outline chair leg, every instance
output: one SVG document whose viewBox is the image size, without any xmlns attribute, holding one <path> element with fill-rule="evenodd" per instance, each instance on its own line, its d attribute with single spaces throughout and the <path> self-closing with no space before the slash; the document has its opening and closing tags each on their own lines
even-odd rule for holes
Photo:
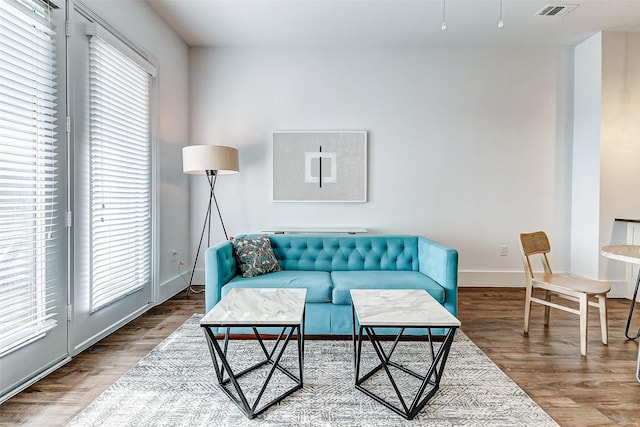
<svg viewBox="0 0 640 427">
<path fill-rule="evenodd" d="M 550 310 L 550 306 L 544 306 L 544 325 L 549 325 Z M 545 291 L 545 300 L 550 303 L 551 297 L 551 292 L 549 291 Z"/>
<path fill-rule="evenodd" d="M 598 295 L 597 297 L 599 301 L 600 324 L 601 328 L 601 335 L 602 343 L 606 345 L 608 344 L 608 323 L 607 300 L 607 295 Z"/>
<path fill-rule="evenodd" d="M 532 285 L 528 283 L 526 287 L 525 307 L 524 314 L 524 326 L 523 330 L 525 335 L 527 335 L 529 331 L 530 319 L 531 303 L 532 289 Z"/>
<path fill-rule="evenodd" d="M 579 297 L 580 323 L 580 349 L 582 357 L 587 355 L 588 326 L 588 305 L 587 294 L 581 294 Z"/>
</svg>

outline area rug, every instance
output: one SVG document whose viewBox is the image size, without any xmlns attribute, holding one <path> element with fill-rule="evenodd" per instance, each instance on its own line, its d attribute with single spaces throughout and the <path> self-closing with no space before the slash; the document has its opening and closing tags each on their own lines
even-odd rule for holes
<svg viewBox="0 0 640 427">
<path fill-rule="evenodd" d="M 553 426 L 557 425 L 530 397 L 511 380 L 461 331 L 453 342 L 438 392 L 413 420 L 407 421 L 353 387 L 353 350 L 351 341 L 305 341 L 304 362 L 304 387 L 253 419 L 247 419 L 218 387 L 212 362 L 203 332 L 198 323 L 200 316 L 194 315 L 71 421 L 70 426 L 339 426 Z M 399 360 L 414 363 L 417 370 L 428 355 L 420 342 L 400 342 L 394 354 Z M 256 356 L 257 345 L 255 340 L 233 340 L 230 345 L 228 358 L 239 366 Z M 298 354 L 292 342 L 282 363 L 295 363 Z M 363 353 L 370 351 L 363 361 L 364 366 L 376 362 L 374 351 L 365 346 Z M 284 379 L 272 378 L 274 387 L 289 378 L 283 375 Z M 373 378 L 373 388 L 385 378 Z M 399 384 L 403 390 L 407 384 Z"/>
</svg>

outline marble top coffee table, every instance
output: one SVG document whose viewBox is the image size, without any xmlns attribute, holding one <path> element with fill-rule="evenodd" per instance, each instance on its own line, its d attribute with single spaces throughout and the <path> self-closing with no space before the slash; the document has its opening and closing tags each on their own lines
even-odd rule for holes
<svg viewBox="0 0 640 427">
<path fill-rule="evenodd" d="M 407 419 L 413 419 L 437 391 L 455 333 L 461 322 L 423 290 L 377 290 L 351 290 L 352 303 L 355 387 L 383 405 Z M 427 328 L 430 354 L 425 355 L 425 360 L 430 363 L 424 375 L 415 372 L 392 360 L 393 353 L 406 328 Z M 390 403 L 366 387 L 365 383 L 381 369 L 385 371 L 400 405 Z M 420 380 L 420 385 L 410 404 L 406 402 L 391 372 L 401 371 Z M 363 339 L 366 335 L 379 359 L 380 363 L 364 375 L 360 375 Z M 401 328 L 387 353 L 382 345 L 381 338 L 376 332 L 376 328 Z M 446 335 L 439 347 L 434 346 L 434 340 L 431 332 L 431 328 L 442 328 L 446 330 Z M 355 327 L 357 321 L 360 327 Z"/>
<path fill-rule="evenodd" d="M 304 335 L 304 326 L 306 289 L 261 289 L 237 288 L 230 291 L 201 319 L 200 324 L 204 330 L 220 388 L 240 409 L 249 418 L 253 418 L 271 406 L 303 387 Z M 229 344 L 230 328 L 235 327 L 251 327 L 264 356 L 260 361 L 238 372 L 233 371 L 227 358 Z M 266 366 L 268 373 L 254 401 L 250 402 L 238 381 L 241 376 Z M 286 375 L 294 381 L 294 385 L 260 407 L 260 402 L 276 369 Z M 280 364 L 280 360 L 294 334 L 297 338 L 298 370 L 297 376 Z M 262 326 L 282 327 L 282 331 L 269 351 L 257 329 Z M 222 348 L 213 330 L 219 327 L 226 328 Z M 235 395 L 229 384 L 233 386 Z"/>
</svg>

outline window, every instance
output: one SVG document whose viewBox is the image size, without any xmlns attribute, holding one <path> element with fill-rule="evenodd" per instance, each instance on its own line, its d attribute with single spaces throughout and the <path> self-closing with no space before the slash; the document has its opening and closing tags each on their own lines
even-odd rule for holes
<svg viewBox="0 0 640 427">
<path fill-rule="evenodd" d="M 55 288 L 64 278 L 64 272 L 57 267 L 63 246 L 60 242 L 58 192 L 59 180 L 57 163 L 55 36 L 49 8 L 34 0 L 0 0 L 0 355 L 6 354 L 42 336 L 57 325 L 53 317 L 56 304 L 64 305 L 65 296 L 56 295 Z"/>
<path fill-rule="evenodd" d="M 91 310 L 95 311 L 121 298 L 139 290 L 151 282 L 152 263 L 151 184 L 151 126 L 150 109 L 152 74 L 141 60 L 134 60 L 126 49 L 100 28 L 92 24 L 86 28 L 91 37 L 89 46 L 90 134 L 90 198 Z"/>
</svg>

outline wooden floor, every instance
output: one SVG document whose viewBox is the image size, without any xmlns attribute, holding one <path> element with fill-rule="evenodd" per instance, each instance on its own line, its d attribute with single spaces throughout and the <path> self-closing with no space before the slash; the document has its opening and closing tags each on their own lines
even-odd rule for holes
<svg viewBox="0 0 640 427">
<path fill-rule="evenodd" d="M 608 303 L 609 325 L 609 346 L 601 345 L 597 309 L 590 310 L 589 322 L 588 357 L 580 357 L 578 316 L 558 310 L 551 310 L 550 327 L 543 326 L 544 307 L 538 304 L 532 304 L 531 326 L 528 337 L 523 336 L 522 325 L 524 302 L 524 289 L 489 288 L 481 289 L 461 288 L 460 292 L 459 313 L 463 331 L 510 377 L 562 426 L 640 425 L 640 385 L 635 378 L 638 343 L 625 339 L 624 332 L 630 301 L 623 299 L 610 299 Z M 634 322 L 636 332 L 640 322 Z"/>
<path fill-rule="evenodd" d="M 533 305 L 531 330 L 528 338 L 522 335 L 523 290 L 499 288 L 460 288 L 459 314 L 463 331 L 508 375 L 562 426 L 640 425 L 640 384 L 634 379 L 638 344 L 625 340 L 623 331 L 629 306 L 629 300 L 609 300 L 609 346 L 601 345 L 597 316 L 595 310 L 590 318 L 588 358 L 581 357 L 579 351 L 578 316 L 552 310 L 551 327 L 544 327 L 542 323 L 543 307 Z M 76 357 L 71 362 L 0 406 L 0 425 L 63 426 L 146 354 L 194 313 L 202 313 L 204 309 L 203 294 L 187 296 L 182 293 L 137 319 Z"/>
</svg>

